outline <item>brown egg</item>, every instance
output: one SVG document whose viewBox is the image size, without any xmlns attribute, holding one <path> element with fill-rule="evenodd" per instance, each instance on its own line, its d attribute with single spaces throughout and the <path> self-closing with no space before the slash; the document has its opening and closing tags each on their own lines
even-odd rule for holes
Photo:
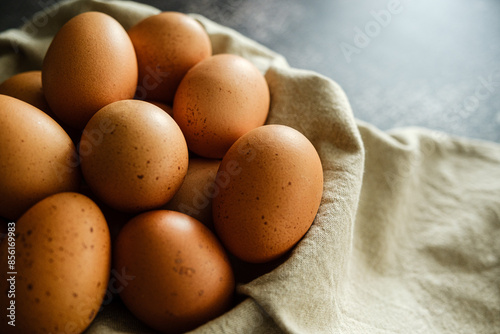
<svg viewBox="0 0 500 334">
<path fill-rule="evenodd" d="M 215 181 L 220 190 L 213 200 L 213 213 L 215 229 L 222 242 L 230 252 L 244 261 L 258 263 L 270 261 L 279 257 L 292 248 L 308 230 L 314 220 L 321 201 L 323 186 L 323 173 L 320 159 L 314 147 L 308 139 L 298 131 L 283 125 L 267 125 L 252 130 L 237 140 L 224 157 L 221 164 Z"/>
<path fill-rule="evenodd" d="M 189 160 L 189 166 L 186 176 L 182 185 L 173 198 L 161 208 L 182 212 L 198 220 L 211 229 L 213 229 L 212 210 L 212 198 L 218 193 L 218 186 L 214 183 L 218 168 L 220 164 L 220 160 L 207 159 L 201 158 L 193 158 Z"/>
<path fill-rule="evenodd" d="M 15 75 L 0 84 L 0 94 L 11 96 L 30 104 L 36 107 L 44 112 L 56 121 L 68 134 L 74 143 L 77 143 L 82 133 L 79 130 L 69 127 L 56 116 L 50 108 L 43 93 L 42 86 L 41 71 L 30 71 L 28 72 L 23 72 Z"/>
<path fill-rule="evenodd" d="M 137 56 L 139 71 L 139 79 L 136 97 L 140 99 L 156 100 L 170 104 L 172 103 L 177 87 L 187 71 L 198 62 L 210 56 L 212 52 L 211 43 L 207 33 L 197 21 L 183 13 L 173 12 L 164 12 L 149 17 L 141 21 L 129 29 L 128 33 L 134 45 Z"/>
<path fill-rule="evenodd" d="M 2 310 L 6 311 L 8 307 L 15 308 L 15 327 L 8 324 L 13 318 L 7 317 L 0 322 L 0 333 L 44 333 L 82 333 L 97 315 L 105 294 L 109 278 L 111 257 L 109 233 L 104 217 L 97 206 L 89 198 L 77 193 L 58 193 L 42 200 L 29 209 L 15 224 L 15 263 L 11 269 L 7 264 L 9 242 L 3 242 L 0 247 L 0 264 L 3 269 L 0 273 L 0 288 L 3 293 L 12 291 L 13 294 L 2 298 Z M 9 310 L 7 315 L 13 314 Z"/>
<path fill-rule="evenodd" d="M 229 148 L 240 136 L 253 129 L 264 124 L 268 114 L 270 99 L 269 90 L 266 80 L 256 67 L 247 60 L 239 56 L 226 54 L 221 54 L 210 57 L 194 66 L 184 77 L 176 94 L 173 107 L 174 113 L 174 118 L 184 133 L 189 149 L 201 156 L 209 158 L 221 158 Z"/>
<path fill-rule="evenodd" d="M 122 100 L 108 105 L 97 112 L 88 123 L 83 133 L 79 148 L 81 167 L 84 178 L 94 194 L 109 206 L 121 211 L 133 213 L 160 207 L 172 198 L 181 185 L 188 169 L 188 152 L 186 143 L 182 133 L 175 121 L 163 110 L 150 103 L 138 100 Z"/>
<path fill-rule="evenodd" d="M 44 59 L 42 71 L 42 80 L 45 97 L 52 110 L 63 122 L 77 129 L 83 129 L 93 114 L 106 105 L 112 102 L 133 97 L 136 89 L 138 72 L 137 67 L 137 61 L 132 43 L 126 32 L 120 23 L 107 14 L 96 12 L 85 12 L 74 17 L 61 28 L 52 41 Z"/>
<path fill-rule="evenodd" d="M 81 178 L 78 166 L 78 157 L 73 143 L 64 130 L 50 117 L 38 109 L 31 105 L 12 97 L 0 95 L 0 215 L 8 219 L 15 220 L 26 210 L 40 200 L 52 194 L 65 191 L 77 191 Z"/>
<path fill-rule="evenodd" d="M 0 94 L 2 94 L 17 98 L 36 107 L 46 113 L 53 118 L 55 115 L 48 105 L 43 93 L 42 88 L 41 71 L 30 71 L 17 74 L 4 81 L 0 86 Z"/>
<path fill-rule="evenodd" d="M 135 316 L 154 329 L 164 333 L 180 333 L 194 328 L 220 315 L 227 310 L 231 303 L 234 289 L 234 280 L 233 273 L 224 250 L 213 233 L 201 223 L 193 218 L 179 212 L 164 210 L 157 210 L 144 213 L 132 219 L 122 230 L 117 239 L 114 249 L 114 269 L 135 278 L 119 288 L 121 298 L 127 307 Z"/>
</svg>

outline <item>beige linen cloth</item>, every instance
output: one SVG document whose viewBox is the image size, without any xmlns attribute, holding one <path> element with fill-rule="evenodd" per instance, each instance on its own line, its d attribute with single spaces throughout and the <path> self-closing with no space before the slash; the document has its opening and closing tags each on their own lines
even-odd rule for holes
<svg viewBox="0 0 500 334">
<path fill-rule="evenodd" d="M 446 134 L 418 128 L 407 128 L 384 132 L 355 118 L 343 90 L 332 80 L 313 72 L 291 68 L 283 57 L 234 31 L 193 13 L 209 33 L 215 53 L 234 53 L 249 59 L 265 74 L 270 88 L 272 100 L 268 123 L 286 124 L 299 130 L 311 140 L 322 159 L 325 183 L 321 206 L 312 227 L 283 263 L 272 271 L 236 288 L 241 302 L 225 314 L 193 331 L 199 333 L 500 333 L 500 144 L 453 137 Z M 20 30 L 11 30 L 0 34 L 0 81 L 20 71 L 39 69 L 51 39 L 64 22 L 80 12 L 94 10 L 109 13 L 127 28 L 142 19 L 160 10 L 130 1 L 90 1 L 70 1 L 43 8 Z M 116 299 L 105 306 L 85 333 L 154 333 L 133 317 Z"/>
</svg>

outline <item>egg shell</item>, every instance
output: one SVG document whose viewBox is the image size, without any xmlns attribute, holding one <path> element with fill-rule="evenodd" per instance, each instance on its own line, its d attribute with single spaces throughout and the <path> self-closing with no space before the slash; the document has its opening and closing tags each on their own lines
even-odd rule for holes
<svg viewBox="0 0 500 334">
<path fill-rule="evenodd" d="M 144 100 L 147 102 L 151 103 L 165 111 L 168 114 L 172 117 L 173 117 L 173 110 L 171 106 L 161 102 L 150 100 Z"/>
<path fill-rule="evenodd" d="M 127 307 L 136 317 L 156 330 L 165 333 L 180 333 L 194 328 L 220 315 L 230 307 L 234 292 L 234 276 L 224 249 L 213 233 L 201 223 L 193 218 L 179 212 L 164 210 L 156 210 L 141 214 L 132 219 L 121 231 L 114 246 L 114 270 L 135 277 L 120 288 L 120 297 Z"/>
<path fill-rule="evenodd" d="M 106 204 L 95 195 L 90 189 L 87 184 L 83 183 L 79 189 L 79 193 L 84 195 L 88 197 L 95 202 L 103 214 L 107 223 L 110 234 L 111 242 L 112 246 L 120 231 L 127 222 L 134 217 L 134 214 L 126 213 L 115 209 Z"/>
<path fill-rule="evenodd" d="M 213 231 L 212 206 L 212 200 L 218 190 L 218 186 L 214 183 L 218 168 L 221 160 L 200 158 L 191 158 L 189 161 L 188 171 L 182 185 L 171 200 L 161 208 L 182 212 L 198 220 Z"/>
<path fill-rule="evenodd" d="M 208 57 L 212 54 L 211 42 L 204 28 L 194 19 L 185 14 L 177 12 L 163 12 L 144 19 L 129 29 L 128 33 L 133 43 L 137 56 L 139 71 L 139 79 L 136 97 L 142 99 L 157 100 L 168 104 L 172 103 L 177 87 L 187 71 L 198 62 Z"/>
<path fill-rule="evenodd" d="M 172 118 L 160 108 L 150 103 L 138 100 L 122 100 L 110 104 L 98 111 L 91 119 L 83 132 L 79 147 L 81 166 L 84 178 L 94 194 L 112 208 L 125 212 L 135 213 L 160 207 L 172 198 L 181 185 L 188 169 L 188 149 L 181 130 Z"/>
<path fill-rule="evenodd" d="M 15 327 L 8 325 L 5 319 L 0 324 L 0 333 L 28 333 L 32 334 L 43 333 L 82 333 L 97 315 L 108 285 L 111 256 L 109 233 L 104 217 L 94 202 L 81 194 L 65 192 L 52 195 L 42 200 L 29 209 L 15 224 L 15 268 L 7 270 L 8 242 L 3 242 L 0 246 L 0 264 L 3 269 L 0 273 L 0 288 L 3 293 L 11 289 L 9 278 L 14 277 L 15 298 L 2 298 L 2 309 L 6 310 L 11 301 L 15 301 Z M 11 270 L 18 274 L 8 274 Z"/>
<path fill-rule="evenodd" d="M 53 118 L 55 115 L 50 108 L 45 99 L 42 89 L 41 71 L 27 71 L 14 75 L 3 82 L 0 86 L 0 94 L 7 95 L 19 99 L 36 107 L 46 113 Z"/>
<path fill-rule="evenodd" d="M 68 126 L 57 117 L 50 108 L 45 98 L 42 87 L 41 71 L 29 71 L 17 74 L 4 81 L 0 86 L 0 94 L 11 96 L 30 104 L 36 107 L 54 119 L 68 134 L 75 144 L 81 135 L 81 132 Z"/>
<path fill-rule="evenodd" d="M 244 261 L 255 263 L 267 262 L 278 258 L 291 249 L 304 235 L 312 224 L 320 204 L 323 188 L 323 174 L 321 162 L 317 152 L 309 140 L 297 130 L 283 125 L 265 125 L 249 132 L 238 139 L 223 158 L 215 181 L 221 189 L 213 200 L 213 213 L 215 230 L 228 251 Z"/>
<path fill-rule="evenodd" d="M 76 191 L 80 185 L 81 176 L 78 164 L 78 156 L 74 145 L 67 133 L 49 116 L 34 106 L 12 97 L 0 95 L 0 215 L 11 220 L 15 220 L 26 210 L 40 200 L 52 194 L 65 191 Z"/>
<path fill-rule="evenodd" d="M 174 118 L 184 133 L 189 149 L 201 156 L 209 158 L 222 158 L 231 145 L 241 136 L 247 132 L 265 123 L 269 111 L 270 95 L 268 86 L 264 77 L 254 64 L 239 56 L 228 54 L 217 54 L 202 61 L 190 69 L 181 82 L 176 93 L 173 106 Z"/>
<path fill-rule="evenodd" d="M 136 55 L 132 43 L 125 30 L 118 21 L 106 14 L 98 12 L 85 12 L 74 17 L 61 27 L 51 43 L 43 61 L 42 74 L 42 82 L 45 97 L 53 112 L 64 122 L 70 126 L 82 130 L 93 114 L 106 105 L 115 101 L 131 98 L 134 96 L 137 85 L 138 72 Z"/>
</svg>

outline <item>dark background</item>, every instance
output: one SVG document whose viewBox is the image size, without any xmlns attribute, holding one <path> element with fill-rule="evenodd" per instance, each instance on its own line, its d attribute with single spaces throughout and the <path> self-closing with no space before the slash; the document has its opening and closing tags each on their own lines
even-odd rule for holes
<svg viewBox="0 0 500 334">
<path fill-rule="evenodd" d="M 420 126 L 442 131 L 455 135 L 500 142 L 500 1 L 492 0 L 374 0 L 370 1 L 336 0 L 317 0 L 309 1 L 289 0 L 219 1 L 199 0 L 183 1 L 139 0 L 161 9 L 201 14 L 217 22 L 230 27 L 283 55 L 293 67 L 316 71 L 338 82 L 345 90 L 350 100 L 355 117 L 368 122 L 384 130 L 404 126 Z M 56 0 L 0 0 L 0 31 L 20 26 L 36 12 L 56 2 Z"/>
</svg>

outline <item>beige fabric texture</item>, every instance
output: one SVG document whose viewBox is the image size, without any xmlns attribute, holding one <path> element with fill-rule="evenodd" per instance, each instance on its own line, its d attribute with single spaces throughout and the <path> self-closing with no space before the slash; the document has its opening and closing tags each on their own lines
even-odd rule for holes
<svg viewBox="0 0 500 334">
<path fill-rule="evenodd" d="M 320 208 L 312 227 L 282 264 L 270 272 L 236 288 L 241 302 L 225 314 L 196 329 L 195 333 L 500 333 L 500 144 L 455 137 L 421 128 L 405 128 L 384 132 L 355 118 L 345 93 L 333 80 L 310 71 L 291 68 L 282 56 L 228 28 L 195 14 L 191 14 L 205 27 L 212 41 L 214 53 L 234 53 L 249 59 L 265 74 L 271 93 L 271 109 L 267 123 L 286 124 L 300 131 L 309 138 L 319 152 L 324 170 L 324 192 Z M 64 22 L 80 12 L 94 10 L 110 14 L 127 28 L 143 18 L 160 11 L 131 1 L 66 1 L 41 10 L 20 30 L 11 30 L 0 34 L 0 82 L 20 71 L 39 69 L 51 39 Z M 154 333 L 131 315 L 119 301 L 105 305 L 86 333 Z"/>
</svg>

